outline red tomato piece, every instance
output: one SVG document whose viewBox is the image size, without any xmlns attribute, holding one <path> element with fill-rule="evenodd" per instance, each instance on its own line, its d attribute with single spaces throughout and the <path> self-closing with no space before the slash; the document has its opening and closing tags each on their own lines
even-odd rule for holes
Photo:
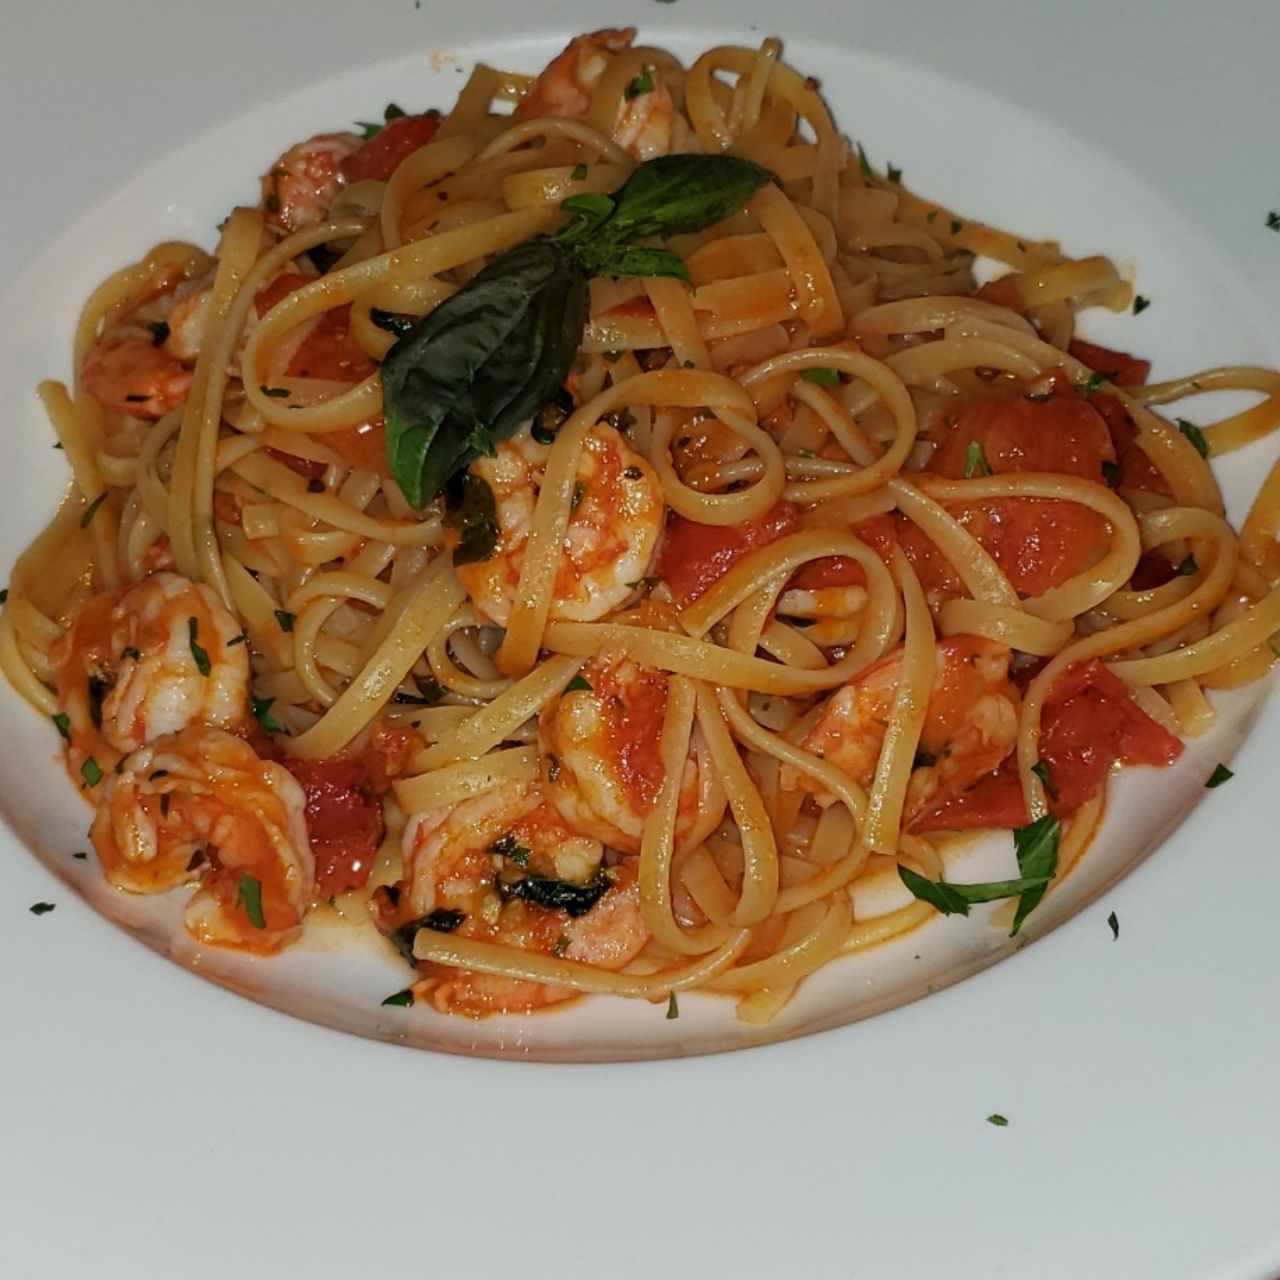
<svg viewBox="0 0 1280 1280">
<path fill-rule="evenodd" d="M 658 574 L 670 586 L 677 608 L 683 609 L 696 600 L 748 553 L 777 540 L 796 529 L 800 509 L 788 502 L 780 502 L 755 520 L 732 526 L 709 525 L 676 516 L 667 524 L 658 564 Z"/>
<path fill-rule="evenodd" d="M 310 761 L 290 760 L 283 762 L 302 787 L 306 796 L 306 822 L 316 866 L 316 898 L 321 899 L 365 885 L 384 832 L 381 806 L 373 790 L 368 770 L 362 762 L 351 758 Z"/>
<path fill-rule="evenodd" d="M 1085 399 L 1058 383 L 1048 399 L 983 400 L 967 407 L 951 422 L 926 470 L 953 478 L 963 478 L 974 445 L 980 446 L 987 464 L 995 474 L 1029 471 L 1058 473 L 1104 483 L 1103 464 L 1116 460 L 1111 438 L 1103 419 Z M 998 563 L 1020 595 L 1038 595 L 1088 568 L 1105 554 L 1110 540 L 1105 518 L 1080 504 L 1050 499 L 1010 498 L 954 506 L 952 512 Z"/>
<path fill-rule="evenodd" d="M 1073 812 L 1098 791 L 1113 764 L 1167 766 L 1180 756 L 1184 744 L 1147 716 L 1128 695 L 1125 685 L 1095 660 L 1070 669 L 1058 683 L 1043 708 L 1040 754 L 1057 794 L 1048 796 L 1051 811 L 1060 818 Z M 1010 756 L 1002 765 L 959 796 L 915 820 L 912 830 L 989 828 L 1002 829 L 1025 825 L 1028 819 L 1014 757 Z"/>
<path fill-rule="evenodd" d="M 1068 353 L 1088 366 L 1092 370 L 1103 375 L 1116 385 L 1123 387 L 1139 386 L 1145 383 L 1150 371 L 1150 362 L 1129 354 L 1080 340 L 1073 340 L 1068 347 Z"/>
<path fill-rule="evenodd" d="M 983 285 L 975 294 L 979 299 L 1008 308 L 1021 314 L 1026 310 L 1018 285 L 1019 273 L 1009 273 Z"/>
<path fill-rule="evenodd" d="M 421 115 L 401 117 L 388 123 L 358 149 L 341 162 L 340 171 L 348 183 L 365 180 L 386 181 L 409 155 L 429 143 L 434 137 L 442 120 L 438 112 L 430 111 Z"/>
<path fill-rule="evenodd" d="M 1119 468 L 1118 486 L 1155 492 L 1171 496 L 1167 483 L 1145 452 L 1136 443 L 1137 429 L 1127 409 L 1117 397 L 1106 394 L 1091 396 L 1091 401 L 1106 423 L 1110 433 Z"/>
</svg>

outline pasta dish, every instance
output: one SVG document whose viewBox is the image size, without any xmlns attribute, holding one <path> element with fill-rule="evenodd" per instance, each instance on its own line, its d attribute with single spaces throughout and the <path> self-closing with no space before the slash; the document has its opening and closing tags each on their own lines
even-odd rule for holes
<svg viewBox="0 0 1280 1280">
<path fill-rule="evenodd" d="M 1145 307 L 1107 257 L 1078 257 L 935 203 L 840 134 L 816 83 L 782 62 L 779 42 L 708 49 L 688 68 L 625 28 L 577 36 L 536 78 L 477 65 L 448 113 L 388 105 L 381 120 L 297 142 L 262 175 L 256 203 L 230 210 L 214 250 L 165 241 L 97 286 L 78 320 L 72 381 L 38 388 L 72 475 L 65 501 L 14 565 L 0 619 L 0 663 L 11 684 L 59 732 L 70 778 L 93 807 L 93 853 L 109 883 L 131 894 L 186 892 L 185 927 L 199 943 L 269 955 L 299 938 L 309 912 L 365 921 L 404 956 L 407 987 L 385 1001 L 475 1017 L 532 1011 L 590 992 L 675 1004 L 687 989 L 731 994 L 744 1021 L 767 1022 L 827 962 L 984 902 L 1013 934 L 1088 848 L 1116 768 L 1168 766 L 1215 719 L 1211 694 L 1264 676 L 1280 629 L 1280 470 L 1271 472 L 1239 534 L 1228 524 L 1209 460 L 1280 424 L 1280 374 L 1255 367 L 1216 368 L 1152 384 L 1147 361 L 1079 338 L 1081 311 Z M 975 884 L 945 873 L 948 832 L 1011 831 L 1010 878 Z M 1159 412 L 1177 400 L 1224 388 L 1258 393 L 1256 406 L 1204 427 Z"/>
</svg>

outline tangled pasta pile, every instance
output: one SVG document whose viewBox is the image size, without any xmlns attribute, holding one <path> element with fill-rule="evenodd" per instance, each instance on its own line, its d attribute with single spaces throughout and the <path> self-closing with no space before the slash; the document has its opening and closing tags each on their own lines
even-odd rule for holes
<svg viewBox="0 0 1280 1280">
<path fill-rule="evenodd" d="M 75 334 L 75 385 L 39 388 L 74 476 L 67 501 L 14 567 L 0 625 L 0 663 L 12 684 L 63 733 L 70 772 L 94 805 L 93 846 L 110 881 L 138 894 L 195 884 L 186 923 L 197 940 L 269 954 L 297 937 L 312 908 L 368 916 L 416 968 L 412 985 L 393 1000 L 471 1015 L 529 1011 L 585 991 L 664 1000 L 690 988 L 734 994 L 743 1019 L 766 1022 L 822 964 L 974 903 L 1008 898 L 1015 932 L 1096 831 L 1113 766 L 1169 764 L 1215 715 L 1206 692 L 1261 677 L 1280 623 L 1280 475 L 1268 478 L 1239 538 L 1228 524 L 1207 458 L 1274 429 L 1280 376 L 1258 368 L 1219 369 L 1149 385 L 1147 362 L 1076 339 L 1076 316 L 1091 305 L 1127 310 L 1134 295 L 1112 265 L 980 224 L 913 193 L 839 134 L 816 85 L 782 63 L 779 43 L 709 49 L 689 69 L 624 29 L 577 37 L 537 78 L 477 66 L 448 115 L 387 108 L 384 122 L 299 142 L 263 175 L 259 204 L 231 211 L 215 253 L 165 242 L 92 293 Z M 993 885 L 948 882 L 936 833 L 969 828 L 1013 830 L 1018 875 Z M 1154 411 L 1183 396 L 1227 387 L 1262 393 L 1260 405 L 1201 431 Z M 897 905 L 863 914 L 875 888 L 897 890 Z M 980 289 L 977 257 L 1007 269 Z"/>
</svg>

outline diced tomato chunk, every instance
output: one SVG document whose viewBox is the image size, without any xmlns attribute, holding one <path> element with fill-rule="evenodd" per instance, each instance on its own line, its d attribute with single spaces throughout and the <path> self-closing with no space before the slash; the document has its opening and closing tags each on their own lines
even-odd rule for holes
<svg viewBox="0 0 1280 1280">
<path fill-rule="evenodd" d="M 1104 420 L 1088 402 L 1059 381 L 1046 401 L 1027 398 L 985 400 L 970 405 L 951 421 L 926 470 L 952 478 L 963 478 L 976 445 L 994 474 L 1029 471 L 1048 472 L 1104 482 L 1103 464 L 1115 461 L 1114 449 Z M 995 559 L 1020 595 L 1038 595 L 1083 571 L 1105 554 L 1111 537 L 1104 517 L 1078 503 L 1049 499 L 1003 498 L 953 506 L 953 514 Z"/>
<path fill-rule="evenodd" d="M 384 832 L 382 811 L 365 764 L 359 760 L 339 758 L 319 761 L 285 760 L 285 766 L 301 785 L 306 796 L 306 824 L 316 866 L 315 896 L 321 899 L 365 885 Z"/>
<path fill-rule="evenodd" d="M 1091 402 L 1107 424 L 1120 470 L 1117 483 L 1121 487 L 1145 490 L 1170 495 L 1168 484 L 1148 456 L 1136 443 L 1138 431 L 1127 409 L 1117 397 L 1107 394 L 1098 394 L 1090 398 Z"/>
<path fill-rule="evenodd" d="M 1123 683 L 1096 660 L 1070 669 L 1058 683 L 1043 707 L 1039 757 L 1047 765 L 1052 786 L 1047 797 L 1051 811 L 1059 817 L 1068 816 L 1099 791 L 1113 763 L 1166 766 L 1178 758 L 1184 748 L 1181 741 L 1151 719 L 1131 700 Z M 961 795 L 915 820 L 913 830 L 990 828 L 1001 829 L 1022 826 L 1029 821 L 1013 756 Z"/>
<path fill-rule="evenodd" d="M 1026 309 L 1018 285 L 1019 273 L 1009 273 L 991 281 L 979 288 L 976 295 L 980 299 L 1001 306 L 1006 307 L 1019 313 L 1024 313 Z"/>
<path fill-rule="evenodd" d="M 1150 362 L 1129 354 L 1077 339 L 1069 343 L 1068 353 L 1088 366 L 1093 371 L 1104 375 L 1108 380 L 1121 387 L 1139 386 L 1145 383 L 1150 371 Z"/>
<path fill-rule="evenodd" d="M 421 115 L 401 117 L 388 123 L 358 149 L 341 162 L 340 171 L 348 182 L 367 180 L 387 181 L 409 155 L 429 143 L 434 137 L 441 123 L 439 112 L 431 111 Z"/>
<path fill-rule="evenodd" d="M 683 609 L 696 600 L 729 571 L 736 562 L 752 551 L 775 541 L 796 529 L 799 509 L 790 502 L 780 502 L 757 519 L 737 525 L 720 526 L 703 524 L 677 515 L 667 525 L 658 564 L 658 575 L 668 583 L 678 608 Z"/>
</svg>

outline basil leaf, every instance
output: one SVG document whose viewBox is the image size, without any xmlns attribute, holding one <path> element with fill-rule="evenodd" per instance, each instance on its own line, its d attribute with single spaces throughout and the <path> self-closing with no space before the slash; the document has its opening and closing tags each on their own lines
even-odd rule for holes
<svg viewBox="0 0 1280 1280">
<path fill-rule="evenodd" d="M 969 906 L 1016 896 L 1037 888 L 1042 890 L 1047 880 L 1029 880 L 1021 878 L 1012 880 L 969 884 L 955 884 L 943 881 L 933 882 L 904 866 L 899 864 L 899 875 L 904 884 L 916 898 L 928 902 L 945 915 L 954 914 L 969 915 Z"/>
<path fill-rule="evenodd" d="M 444 522 L 460 530 L 460 541 L 453 553 L 453 564 L 461 565 L 489 559 L 494 554 L 500 531 L 496 510 L 496 503 L 491 487 L 481 478 L 466 471 L 459 477 L 461 484 L 451 482 L 450 489 L 457 492 L 456 501 L 449 502 Z"/>
<path fill-rule="evenodd" d="M 508 898 L 519 898 L 549 910 L 563 910 L 572 918 L 580 917 L 590 911 L 611 886 L 611 880 L 600 871 L 593 880 L 583 886 L 549 877 L 530 875 L 509 885 L 497 884 L 500 894 Z"/>
<path fill-rule="evenodd" d="M 616 207 L 599 234 L 615 244 L 649 238 L 701 231 L 739 211 L 759 187 L 773 180 L 771 172 L 752 162 L 735 156 L 682 154 L 660 157 L 638 166 L 613 198 Z"/>
<path fill-rule="evenodd" d="M 400 337 L 411 330 L 416 322 L 413 316 L 371 307 L 370 318 L 375 326 Z"/>
<path fill-rule="evenodd" d="M 286 733 L 285 727 L 276 720 L 270 709 L 276 699 L 272 698 L 259 699 L 255 696 L 251 696 L 251 706 L 252 712 L 262 728 L 267 732 L 274 733 Z"/>
<path fill-rule="evenodd" d="M 580 340 L 587 309 L 587 276 L 569 250 L 553 241 L 537 239 L 498 256 L 463 288 L 418 322 L 393 345 L 381 367 L 389 469 L 412 506 L 422 508 L 474 457 L 477 429 L 489 445 L 508 436 L 552 398 L 568 374 Z"/>
<path fill-rule="evenodd" d="M 1187 420 L 1182 418 L 1176 418 L 1176 424 L 1180 432 L 1184 435 L 1202 457 L 1207 459 L 1209 451 L 1208 442 L 1201 428 Z"/>
<path fill-rule="evenodd" d="M 1016 936 L 1024 920 L 1040 901 L 1049 883 L 1056 873 L 1061 832 L 1061 824 L 1055 816 L 1047 814 L 1036 821 L 1014 831 L 1015 847 L 1019 870 L 1023 878 L 1032 881 L 1039 879 L 1042 883 L 1021 893 L 1009 937 Z"/>
<path fill-rule="evenodd" d="M 690 279 L 686 265 L 678 255 L 666 250 L 655 248 L 631 248 L 615 249 L 608 247 L 596 253 L 589 253 L 589 261 L 594 274 L 618 277 L 673 277 L 689 283 Z"/>
<path fill-rule="evenodd" d="M 1040 780 L 1048 796 L 1055 801 L 1060 797 L 1052 772 L 1051 767 L 1045 760 L 1039 760 L 1032 766 L 1031 770 Z"/>
</svg>

